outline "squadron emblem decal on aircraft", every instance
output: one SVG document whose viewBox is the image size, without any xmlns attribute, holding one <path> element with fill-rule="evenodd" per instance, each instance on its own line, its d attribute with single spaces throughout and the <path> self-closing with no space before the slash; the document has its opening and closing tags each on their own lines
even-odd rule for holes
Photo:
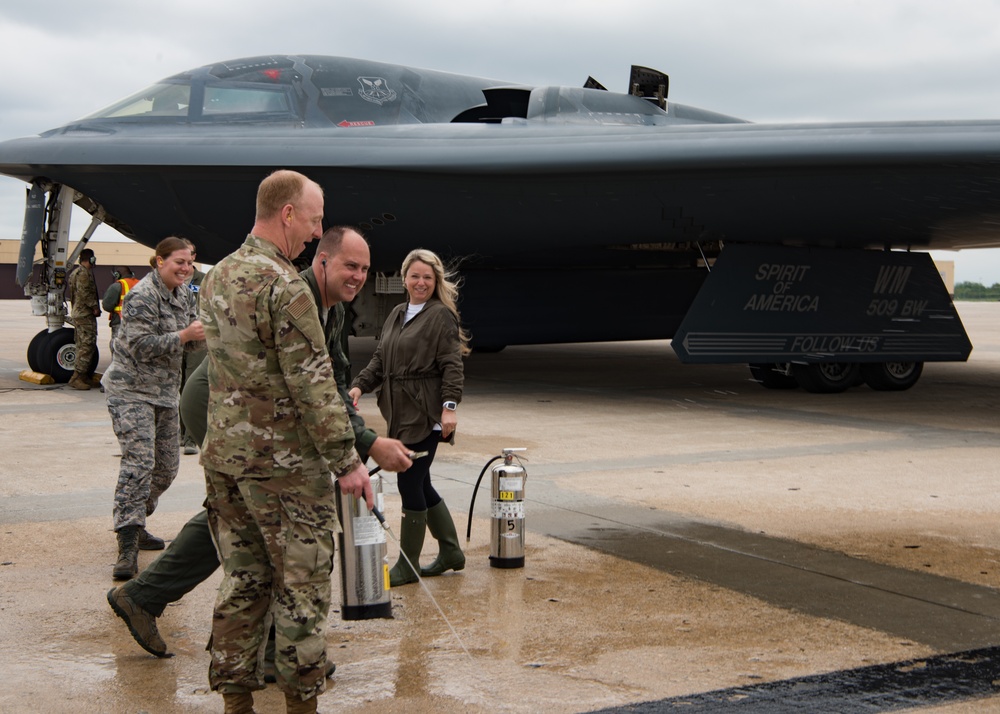
<svg viewBox="0 0 1000 714">
<path fill-rule="evenodd" d="M 386 80 L 380 77 L 359 77 L 358 80 L 361 85 L 360 95 L 363 99 L 381 106 L 387 102 L 391 102 L 395 100 L 397 96 L 396 92 L 388 88 Z"/>
</svg>

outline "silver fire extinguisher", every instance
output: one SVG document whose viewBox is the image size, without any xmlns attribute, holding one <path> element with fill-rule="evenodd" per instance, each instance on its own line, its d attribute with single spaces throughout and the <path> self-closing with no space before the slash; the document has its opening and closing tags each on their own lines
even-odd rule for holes
<svg viewBox="0 0 1000 714">
<path fill-rule="evenodd" d="M 487 469 L 496 461 L 502 459 L 504 463 L 494 466 L 491 472 L 491 544 L 489 560 L 491 567 L 508 569 L 524 567 L 525 512 L 524 500 L 526 472 L 516 452 L 526 451 L 524 448 L 505 448 L 501 454 L 487 462 L 476 483 L 469 511 L 469 521 L 467 531 L 467 541 L 471 534 L 471 522 L 476 492 Z"/>
<path fill-rule="evenodd" d="M 342 598 L 341 616 L 343 620 L 359 620 L 381 618 L 392 618 L 386 538 L 385 532 L 377 516 L 368 509 L 365 500 L 343 493 L 338 488 L 337 509 L 342 531 L 339 535 L 340 575 Z M 370 475 L 375 507 L 379 513 L 384 510 L 384 506 L 381 475 Z"/>
</svg>

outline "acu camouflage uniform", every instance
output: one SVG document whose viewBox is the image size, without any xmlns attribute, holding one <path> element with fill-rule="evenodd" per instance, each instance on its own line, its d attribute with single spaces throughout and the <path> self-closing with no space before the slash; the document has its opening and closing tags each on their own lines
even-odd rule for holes
<svg viewBox="0 0 1000 714">
<path fill-rule="evenodd" d="M 326 645 L 324 632 L 330 602 L 335 533 L 340 532 L 335 509 L 335 488 L 331 473 L 344 475 L 360 464 L 349 419 L 338 393 L 315 303 L 305 282 L 289 261 L 272 243 L 250 234 L 242 247 L 215 266 L 202 282 L 200 299 L 209 357 L 209 402 L 207 432 L 200 461 L 205 466 L 209 520 L 225 573 L 212 620 L 210 687 L 225 694 L 263 689 L 262 656 L 272 607 L 276 636 L 276 670 L 278 685 L 287 694 L 307 700 L 325 689 Z"/>
<path fill-rule="evenodd" d="M 96 283 L 91 270 L 80 265 L 71 276 L 71 286 L 72 304 L 71 315 L 73 319 L 76 351 L 75 371 L 82 376 L 90 375 L 90 365 L 96 351 L 97 335 L 97 316 L 100 312 L 100 304 Z"/>
<path fill-rule="evenodd" d="M 178 333 L 196 319 L 194 298 L 184 285 L 171 292 L 163 283 L 157 271 L 153 270 L 127 294 L 122 310 L 122 318 L 112 362 L 102 380 L 113 425 L 121 447 L 122 457 L 119 478 L 115 493 L 114 526 L 116 531 L 128 525 L 145 526 L 145 517 L 154 511 L 159 497 L 169 486 L 177 474 L 179 463 L 178 438 L 178 404 L 183 351 L 203 348 L 203 342 L 192 342 L 182 345 Z"/>
</svg>

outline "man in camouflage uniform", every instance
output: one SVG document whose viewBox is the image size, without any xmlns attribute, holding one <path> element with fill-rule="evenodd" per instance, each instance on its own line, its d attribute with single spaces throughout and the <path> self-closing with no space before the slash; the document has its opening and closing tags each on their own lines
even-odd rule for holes
<svg viewBox="0 0 1000 714">
<path fill-rule="evenodd" d="M 207 432 L 201 457 L 206 473 L 208 518 L 225 572 L 212 620 L 210 687 L 223 693 L 227 714 L 253 712 L 252 691 L 263 688 L 263 671 L 258 665 L 270 618 L 275 626 L 277 679 L 289 712 L 316 712 L 316 696 L 325 690 L 326 646 L 324 631 L 330 603 L 335 534 L 338 530 L 332 470 L 342 491 L 373 504 L 369 477 L 355 450 L 349 416 L 338 393 L 315 302 L 291 263 L 311 240 L 320 237 L 324 202 L 321 186 L 294 171 L 276 171 L 258 187 L 256 224 L 240 249 L 218 263 L 201 284 L 201 310 L 209 356 L 209 402 Z"/>
<path fill-rule="evenodd" d="M 350 382 L 350 366 L 342 346 L 342 335 L 346 334 L 344 303 L 354 299 L 366 281 L 370 262 L 370 251 L 364 238 L 352 228 L 338 226 L 327 230 L 320 241 L 312 265 L 300 273 L 309 285 L 312 296 L 320 308 L 327 346 L 333 365 L 339 393 L 345 402 L 355 434 L 355 447 L 364 462 L 369 454 L 382 469 L 399 473 L 411 467 L 410 450 L 399 440 L 379 436 L 368 427 L 354 408 L 347 393 Z M 159 633 L 156 620 L 170 603 L 176 602 L 215 572 L 219 564 L 215 547 L 212 541 L 206 511 L 201 511 L 187 522 L 163 554 L 135 578 L 108 592 L 107 599 L 115 613 L 122 618 L 139 645 L 159 658 L 168 656 L 167 645 Z M 181 417 L 198 442 L 205 438 L 208 397 L 207 362 L 202 362 L 187 380 L 180 398 Z M 276 682 L 273 672 L 274 651 L 272 642 L 265 657 L 265 682 Z M 332 676 L 333 664 L 328 663 L 327 676 Z"/>
<path fill-rule="evenodd" d="M 72 310 L 71 315 L 74 325 L 76 361 L 73 374 L 68 382 L 70 387 L 81 390 L 91 390 L 90 377 L 91 373 L 90 365 L 96 351 L 97 335 L 97 318 L 101 313 L 98 293 L 92 271 L 96 261 L 93 249 L 84 248 L 79 255 L 79 267 L 71 277 Z"/>
</svg>

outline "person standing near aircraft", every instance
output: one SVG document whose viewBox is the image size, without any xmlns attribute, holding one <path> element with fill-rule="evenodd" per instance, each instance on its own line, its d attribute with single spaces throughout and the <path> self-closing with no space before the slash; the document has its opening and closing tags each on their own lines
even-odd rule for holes
<svg viewBox="0 0 1000 714">
<path fill-rule="evenodd" d="M 439 554 L 431 565 L 420 570 L 422 576 L 437 576 L 449 570 L 463 570 L 465 562 L 452 517 L 444 501 L 431 484 L 430 468 L 439 441 L 454 443 L 454 433 L 457 426 L 457 405 L 461 400 L 464 379 L 462 357 L 469 353 L 468 338 L 461 326 L 456 304 L 458 288 L 450 279 L 440 258 L 431 251 L 416 249 L 407 255 L 402 265 L 403 283 L 410 300 L 392 309 L 383 327 L 379 344 L 370 362 L 354 381 L 349 393 L 355 405 L 362 394 L 379 388 L 378 405 L 392 437 L 399 439 L 415 452 L 428 452 L 427 458 L 417 459 L 412 468 L 397 475 L 397 486 L 401 496 L 403 513 L 399 541 L 402 554 L 390 572 L 390 583 L 393 587 L 414 582 L 419 578 L 416 572 L 426 530 L 439 542 Z"/>
<path fill-rule="evenodd" d="M 407 447 L 397 440 L 379 436 L 367 426 L 348 398 L 349 364 L 341 346 L 341 337 L 345 330 L 343 303 L 354 299 L 366 281 L 370 260 L 369 248 L 364 238 L 352 228 L 334 227 L 324 233 L 310 267 L 301 273 L 308 284 L 314 300 L 322 309 L 320 313 L 339 392 L 350 416 L 357 451 L 364 462 L 369 454 L 379 466 L 388 471 L 401 472 L 412 466 Z M 124 620 L 137 642 L 147 651 L 160 657 L 167 656 L 167 646 L 158 631 L 156 620 L 170 603 L 175 602 L 211 575 L 220 564 L 208 525 L 207 512 L 203 510 L 190 519 L 164 553 L 135 578 L 109 591 L 106 597 L 115 613 Z M 194 438 L 201 444 L 205 437 L 208 402 L 208 361 L 203 361 L 191 375 L 181 393 L 180 412 Z"/>
<path fill-rule="evenodd" d="M 71 280 L 72 309 L 71 314 L 74 324 L 75 348 L 75 360 L 74 371 L 68 383 L 70 387 L 80 390 L 91 390 L 90 377 L 90 365 L 96 352 L 97 332 L 97 318 L 101 313 L 99 298 L 93 273 L 93 268 L 96 264 L 96 258 L 93 249 L 84 248 L 79 255 L 79 267 L 73 274 Z"/>
<path fill-rule="evenodd" d="M 125 297 L 132 288 L 139 282 L 131 268 L 125 266 L 113 268 L 111 273 L 116 280 L 109 286 L 102 299 L 102 306 L 109 315 L 109 324 L 112 334 L 110 345 L 112 356 L 114 352 L 114 343 L 121 321 L 121 308 Z"/>
<path fill-rule="evenodd" d="M 284 694 L 288 713 L 316 712 L 317 696 L 325 690 L 326 652 L 325 629 L 331 596 L 331 574 L 338 524 L 332 471 L 341 490 L 374 504 L 368 474 L 356 451 L 348 414 L 339 395 L 316 306 L 306 283 L 291 264 L 310 241 L 320 237 L 324 210 L 323 188 L 300 173 L 281 169 L 267 176 L 258 187 L 255 225 L 241 247 L 217 264 L 201 284 L 201 309 L 208 351 L 209 400 L 207 430 L 201 456 L 206 476 L 208 517 L 224 572 L 212 623 L 210 687 L 224 695 L 226 713 L 253 712 L 253 692 L 264 687 L 258 659 L 270 613 L 275 625 L 277 684 Z"/>
<path fill-rule="evenodd" d="M 184 353 L 182 365 L 181 390 L 193 372 L 204 359 L 207 353 L 204 349 Z M 185 421 L 183 412 L 180 412 L 180 445 L 185 455 L 193 455 L 198 453 L 198 447 L 200 439 L 196 442 L 195 438 L 188 432 Z M 199 296 L 200 286 L 205 274 L 195 266 L 185 283 L 194 298 L 196 310 L 199 306 Z M 186 240 L 190 247 L 193 259 L 197 261 L 197 251 L 195 246 L 191 241 Z"/>
<path fill-rule="evenodd" d="M 136 575 L 138 550 L 164 549 L 164 540 L 152 536 L 145 530 L 146 518 L 154 512 L 159 497 L 175 479 L 179 467 L 178 436 L 178 409 L 180 365 L 183 351 L 197 348 L 205 338 L 202 326 L 196 317 L 190 293 L 182 288 L 193 262 L 189 248 L 181 238 L 169 237 L 159 242 L 150 263 L 153 268 L 128 294 L 122 307 L 122 321 L 112 362 L 102 380 L 113 427 L 121 448 L 121 464 L 114 502 L 114 528 L 117 533 L 119 552 L 112 576 L 117 580 L 126 580 Z"/>
</svg>

